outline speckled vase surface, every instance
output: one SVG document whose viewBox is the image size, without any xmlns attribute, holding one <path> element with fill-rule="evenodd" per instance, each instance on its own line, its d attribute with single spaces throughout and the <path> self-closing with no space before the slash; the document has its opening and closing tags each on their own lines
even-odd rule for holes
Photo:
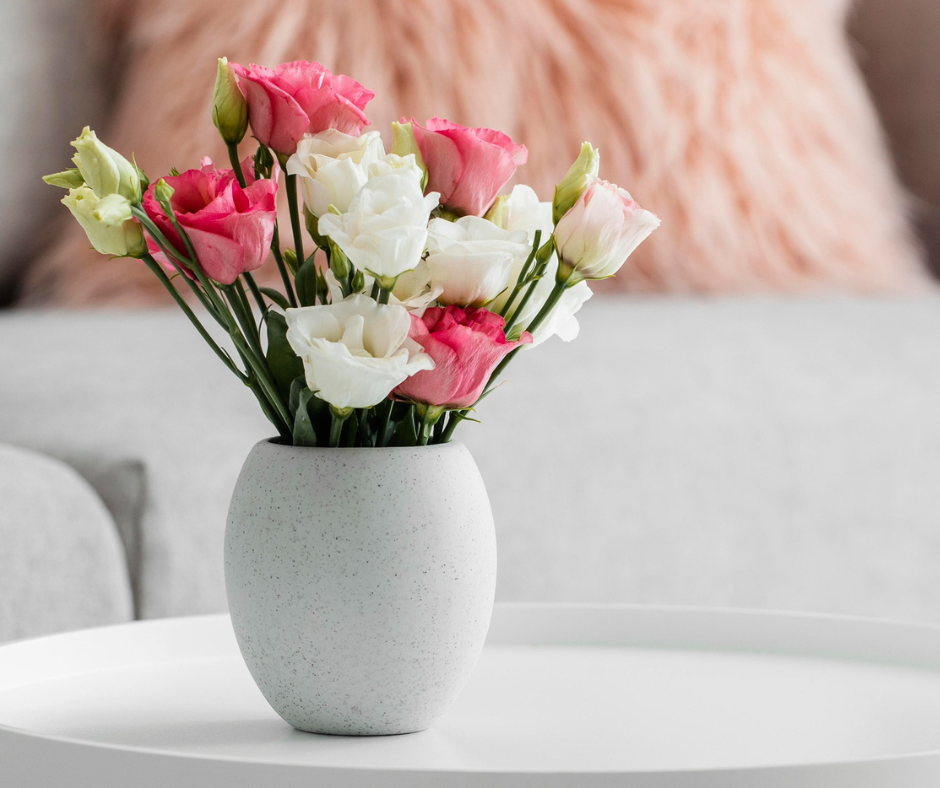
<svg viewBox="0 0 940 788">
<path fill-rule="evenodd" d="M 494 523 L 484 484 L 470 452 L 460 443 L 408 448 L 302 448 L 264 441 L 252 448 L 238 479 L 230 507 L 225 540 L 225 578 L 230 612 L 239 647 L 253 678 L 274 710 L 295 728 L 309 732 L 352 735 L 400 734 L 426 729 L 450 706 L 468 679 L 479 657 L 489 625 L 495 592 L 496 546 Z"/>
</svg>

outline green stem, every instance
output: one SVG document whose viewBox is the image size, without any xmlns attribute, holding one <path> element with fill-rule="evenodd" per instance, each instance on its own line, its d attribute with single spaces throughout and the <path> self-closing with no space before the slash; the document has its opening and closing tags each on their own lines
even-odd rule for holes
<svg viewBox="0 0 940 788">
<path fill-rule="evenodd" d="M 499 313 L 502 317 L 507 318 L 513 303 L 524 285 L 526 277 L 530 269 L 538 251 L 541 237 L 541 230 L 537 230 L 535 234 L 532 249 L 520 273 L 515 286 L 508 299 Z"/>
<path fill-rule="evenodd" d="M 254 299 L 259 309 L 263 315 L 267 308 L 267 306 L 263 296 L 253 276 L 250 272 L 245 272 L 243 275 L 246 281 Z"/>
<path fill-rule="evenodd" d="M 303 261 L 305 258 L 303 250 L 303 240 L 302 227 L 300 220 L 297 190 L 297 176 L 288 174 L 286 177 L 286 183 L 288 195 L 288 200 L 295 251 L 298 260 Z"/>
<path fill-rule="evenodd" d="M 391 289 L 382 288 L 380 287 L 378 298 L 378 304 L 388 304 L 389 298 L 391 293 Z"/>
<path fill-rule="evenodd" d="M 228 144 L 228 155 L 237 180 L 241 188 L 246 188 L 246 180 L 238 157 L 237 146 L 236 144 Z"/>
<path fill-rule="evenodd" d="M 380 288 L 377 280 L 374 280 L 370 295 L 373 300 L 378 300 L 380 292 Z"/>
<path fill-rule="evenodd" d="M 248 307 L 243 288 L 240 293 L 235 286 L 223 286 L 223 292 L 231 307 L 242 333 L 246 337 L 251 348 L 256 357 L 260 359 L 264 356 L 260 343 L 260 337 Z"/>
<path fill-rule="evenodd" d="M 460 411 L 454 411 L 449 414 L 448 421 L 439 441 L 441 443 L 448 443 L 451 439 L 456 428 L 459 423 L 464 420 L 464 417 L 470 410 L 462 410 Z"/>
<path fill-rule="evenodd" d="M 147 254 L 142 259 L 174 299 L 184 313 L 213 351 L 233 373 L 244 383 L 248 382 L 249 377 L 236 367 L 230 356 L 216 343 L 195 314 L 173 285 L 160 265 L 151 255 Z"/>
<path fill-rule="evenodd" d="M 249 381 L 257 382 L 262 392 L 255 392 L 261 402 L 262 396 L 267 399 L 268 406 L 262 405 L 264 412 L 271 418 L 270 410 L 277 415 L 272 420 L 282 436 L 291 436 L 289 413 L 263 357 L 256 356 L 253 349 L 248 344 L 236 320 L 202 270 L 187 234 L 179 224 L 172 210 L 167 211 L 168 216 L 183 241 L 189 255 L 189 259 L 184 259 L 143 211 L 133 207 L 134 215 L 146 228 L 169 257 L 179 259 L 198 279 L 201 290 L 190 280 L 190 286 L 210 313 L 228 333 L 247 369 L 253 372 L 255 376 L 249 376 Z M 249 336 L 255 331 L 253 325 Z"/>
<path fill-rule="evenodd" d="M 382 406 L 378 414 L 379 418 L 377 434 L 376 445 L 382 447 L 387 446 L 387 437 L 386 435 L 394 403 L 391 399 L 386 399 Z"/>
<path fill-rule="evenodd" d="M 330 406 L 331 419 L 330 440 L 330 448 L 339 448 L 343 425 L 350 415 L 351 410 L 342 410 Z"/>
<path fill-rule="evenodd" d="M 277 220 L 275 220 L 274 231 L 272 238 L 271 249 L 281 276 L 285 291 L 286 296 L 291 307 L 297 308 L 298 304 L 287 270 L 280 248 L 280 239 L 279 226 Z"/>
</svg>

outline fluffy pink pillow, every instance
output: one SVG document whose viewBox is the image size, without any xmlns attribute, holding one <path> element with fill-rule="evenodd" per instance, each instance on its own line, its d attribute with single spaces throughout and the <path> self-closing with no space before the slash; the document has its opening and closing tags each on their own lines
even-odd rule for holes
<svg viewBox="0 0 940 788">
<path fill-rule="evenodd" d="M 193 166 L 204 153 L 225 161 L 208 117 L 216 54 L 240 62 L 274 63 L 299 58 L 318 59 L 337 71 L 349 74 L 377 93 L 368 113 L 377 129 L 400 116 L 445 117 L 466 125 L 496 127 L 530 148 L 529 163 L 517 175 L 547 197 L 586 138 L 602 150 L 602 175 L 622 185 L 663 220 L 662 228 L 632 257 L 612 286 L 642 292 L 903 291 L 926 287 L 928 282 L 905 220 L 905 199 L 893 174 L 878 123 L 843 32 L 848 0 L 417 0 L 148 0 L 106 0 L 109 17 L 122 32 L 124 73 L 118 117 L 103 137 L 120 150 L 138 152 L 138 160 L 152 175 Z M 89 261 L 86 242 L 70 227 L 71 235 L 34 267 L 24 295 L 33 302 L 81 303 L 163 301 L 166 297 L 136 264 Z"/>
</svg>

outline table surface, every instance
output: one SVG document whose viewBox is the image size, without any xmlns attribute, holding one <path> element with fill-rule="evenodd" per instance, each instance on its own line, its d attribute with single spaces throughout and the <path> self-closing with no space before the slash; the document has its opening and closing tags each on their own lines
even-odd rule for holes
<svg viewBox="0 0 940 788">
<path fill-rule="evenodd" d="M 451 710 L 429 731 L 402 736 L 366 738 L 322 736 L 295 732 L 268 707 L 240 658 L 227 616 L 213 616 L 145 622 L 47 637 L 0 647 L 0 772 L 17 788 L 66 784 L 73 788 L 107 785 L 164 786 L 326 786 L 330 788 L 452 786 L 630 786 L 656 788 L 815 788 L 899 788 L 940 784 L 940 627 L 833 617 L 686 608 L 543 606 L 497 606 L 489 639 L 471 681 Z"/>
</svg>

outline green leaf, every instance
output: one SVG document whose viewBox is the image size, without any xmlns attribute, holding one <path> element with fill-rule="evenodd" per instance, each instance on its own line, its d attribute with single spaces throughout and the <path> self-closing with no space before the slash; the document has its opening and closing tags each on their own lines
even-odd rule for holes
<svg viewBox="0 0 940 788">
<path fill-rule="evenodd" d="M 299 392 L 297 406 L 294 417 L 292 432 L 294 446 L 314 447 L 318 445 L 317 436 L 308 411 L 308 405 L 314 394 L 310 389 L 305 388 Z"/>
<path fill-rule="evenodd" d="M 281 293 L 273 288 L 265 287 L 261 287 L 260 291 L 279 307 L 284 310 L 288 309 L 290 305 L 286 297 Z"/>
<path fill-rule="evenodd" d="M 267 335 L 267 344 L 266 361 L 281 392 L 286 396 L 290 394 L 293 383 L 297 377 L 303 375 L 303 363 L 290 346 L 286 338 L 287 328 L 286 318 L 278 312 L 270 311 L 265 314 L 265 323 Z"/>
<path fill-rule="evenodd" d="M 391 440 L 389 445 L 394 446 L 416 446 L 418 442 L 417 428 L 415 418 L 415 409 L 412 405 L 407 405 L 401 418 L 397 423 Z"/>
<path fill-rule="evenodd" d="M 300 265 L 295 278 L 295 285 L 297 296 L 301 306 L 311 306 L 315 305 L 317 293 L 317 268 L 312 254 Z"/>
</svg>

